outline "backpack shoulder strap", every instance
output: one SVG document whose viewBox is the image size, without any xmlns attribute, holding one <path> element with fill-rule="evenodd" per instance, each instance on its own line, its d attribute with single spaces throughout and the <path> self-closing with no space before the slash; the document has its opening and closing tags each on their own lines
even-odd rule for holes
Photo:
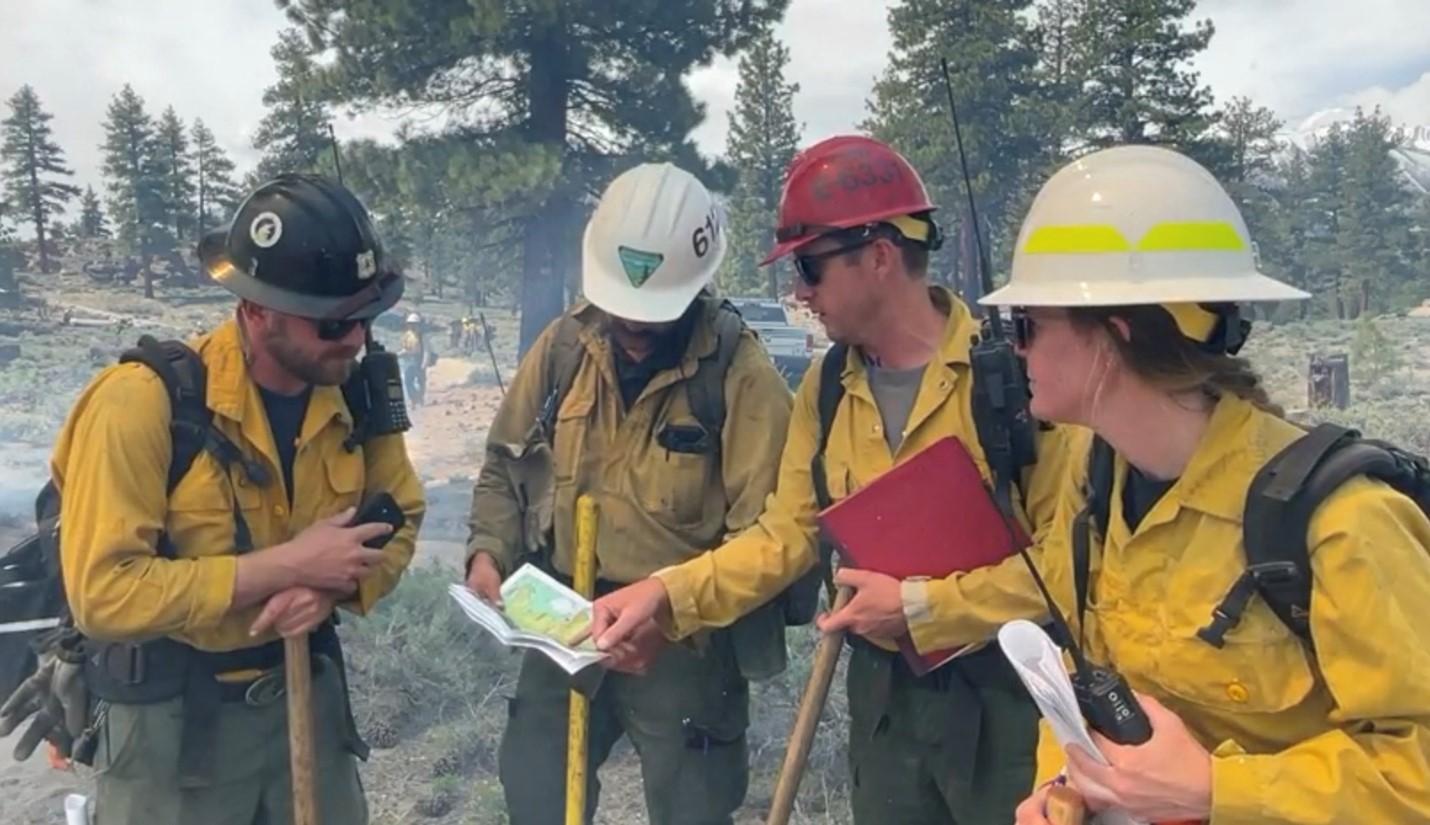
<svg viewBox="0 0 1430 825">
<path fill-rule="evenodd" d="M 562 403 L 573 383 L 584 356 L 584 349 L 580 340 L 581 324 L 569 311 L 557 319 L 553 340 L 546 354 L 548 375 L 551 382 L 539 414 L 539 423 L 549 439 L 554 431 L 554 426 Z"/>
<path fill-rule="evenodd" d="M 1115 473 L 1115 453 L 1111 445 L 1100 437 L 1094 436 L 1089 452 L 1084 505 L 1074 521 L 1071 543 L 1077 622 L 1080 633 L 1084 625 L 1084 617 L 1090 584 L 1091 554 L 1091 538 L 1094 531 L 1099 537 L 1099 541 L 1105 540 L 1110 518 L 1110 504 Z M 1066 643 L 1070 645 L 1074 641 L 1067 638 Z"/>
<path fill-rule="evenodd" d="M 1100 535 L 1106 537 L 1110 516 L 1110 505 L 1115 472 L 1115 453 L 1110 444 L 1100 437 L 1094 435 L 1089 452 L 1086 487 L 1087 493 L 1085 505 L 1092 523 Z"/>
<path fill-rule="evenodd" d="M 714 317 L 714 331 L 717 343 L 713 352 L 700 360 L 695 375 L 686 384 L 689 403 L 693 414 L 709 437 L 716 450 L 719 450 L 726 416 L 725 379 L 738 347 L 745 325 L 737 310 L 727 301 L 721 301 Z"/>
<path fill-rule="evenodd" d="M 169 396 L 171 408 L 171 433 L 172 452 L 165 492 L 171 494 L 201 452 L 208 451 L 225 469 L 237 463 L 247 478 L 257 486 L 266 486 L 270 481 L 268 472 L 260 463 L 247 459 L 239 448 L 213 424 L 213 414 L 206 402 L 207 370 L 199 354 L 180 340 L 160 341 L 146 334 L 140 338 L 137 346 L 126 351 L 120 357 L 120 363 L 140 362 L 159 376 Z M 234 527 L 234 548 L 241 553 L 254 549 L 251 533 L 236 500 L 233 505 Z M 157 551 L 168 558 L 176 554 L 166 536 L 161 536 Z"/>
<path fill-rule="evenodd" d="M 1378 478 L 1421 504 L 1430 485 L 1430 467 L 1424 459 L 1382 442 L 1361 438 L 1357 431 L 1327 423 L 1317 426 L 1278 453 L 1259 470 L 1248 489 L 1243 524 L 1243 545 L 1248 568 L 1213 614 L 1213 621 L 1198 633 L 1206 641 L 1220 648 L 1226 632 L 1238 622 L 1252 595 L 1259 593 L 1279 619 L 1303 640 L 1311 642 L 1310 619 L 1312 580 L 1308 543 L 1311 518 L 1322 503 L 1350 478 L 1360 475 Z"/>
<path fill-rule="evenodd" d="M 848 357 L 848 347 L 844 344 L 834 344 L 827 351 L 821 363 L 817 401 L 817 408 L 819 423 L 819 442 L 812 461 L 812 479 L 818 505 L 821 510 L 833 504 L 829 492 L 824 458 L 834 417 L 845 393 L 842 381 L 842 373 Z"/>
<path fill-rule="evenodd" d="M 213 412 L 206 405 L 206 367 L 197 353 L 183 342 L 175 340 L 160 341 L 146 334 L 140 338 L 137 346 L 124 352 L 119 359 L 121 363 L 140 362 L 158 375 L 168 394 L 171 407 L 171 433 L 173 448 L 166 490 L 171 493 L 190 468 L 195 458 L 208 444 Z"/>
</svg>

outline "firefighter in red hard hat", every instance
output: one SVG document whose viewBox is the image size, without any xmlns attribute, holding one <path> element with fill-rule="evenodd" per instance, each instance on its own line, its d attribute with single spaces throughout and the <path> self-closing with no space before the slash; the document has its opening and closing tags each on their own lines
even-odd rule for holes
<svg viewBox="0 0 1430 825">
<path fill-rule="evenodd" d="M 979 324 L 955 294 L 928 281 L 929 254 L 941 244 L 933 205 L 917 172 L 892 148 L 868 137 L 842 136 L 817 143 L 794 158 L 782 195 L 775 246 L 765 264 L 792 254 L 797 274 L 796 297 L 816 313 L 836 345 L 806 374 L 797 394 L 776 491 L 757 522 L 720 547 L 596 601 L 592 631 L 600 646 L 610 648 L 653 620 L 675 638 L 728 623 L 780 594 L 794 609 L 799 584 L 819 561 L 817 513 L 942 438 L 959 437 L 981 469 L 988 465 L 974 425 L 975 395 L 969 348 Z M 1007 823 L 1031 786 L 1038 713 L 996 645 L 986 645 L 1002 624 L 1018 617 L 1044 621 L 1047 613 L 1023 562 L 1014 556 L 1003 563 L 944 578 L 897 579 L 870 571 L 841 568 L 834 580 L 857 591 L 846 607 L 817 621 L 823 631 L 848 630 L 854 638 L 848 672 L 852 801 L 855 823 Z M 1060 428 L 1039 433 L 1038 461 L 1013 482 L 1015 516 L 1035 539 L 1050 523 L 1072 457 L 1086 456 L 1086 431 Z M 907 637 L 920 654 L 974 645 L 964 654 L 921 676 L 898 651 L 897 640 Z"/>
</svg>

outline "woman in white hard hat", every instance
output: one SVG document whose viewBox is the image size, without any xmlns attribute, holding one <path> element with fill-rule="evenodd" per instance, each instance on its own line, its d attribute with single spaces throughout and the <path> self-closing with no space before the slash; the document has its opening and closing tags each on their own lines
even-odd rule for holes
<svg viewBox="0 0 1430 825">
<path fill-rule="evenodd" d="M 1430 822 L 1430 624 L 1415 616 L 1430 600 L 1430 523 L 1414 502 L 1382 483 L 1359 476 L 1336 488 L 1309 517 L 1309 530 L 1283 541 L 1304 541 L 1309 557 L 1309 613 L 1300 613 L 1304 639 L 1272 609 L 1260 578 L 1248 577 L 1242 518 L 1252 481 L 1271 458 L 1304 434 L 1279 416 L 1250 365 L 1235 356 L 1249 326 L 1238 317 L 1236 304 L 1306 298 L 1307 294 L 1259 274 L 1243 218 L 1209 172 L 1179 153 L 1153 147 L 1119 147 L 1090 154 L 1059 171 L 1038 194 L 1018 238 L 1010 283 L 982 303 L 1014 307 L 1014 326 L 1032 385 L 1032 411 L 1039 419 L 1088 425 L 1110 448 L 1104 530 L 1092 529 L 1082 501 L 1065 501 L 1040 563 L 1058 607 L 1084 639 L 1088 658 L 1120 673 L 1137 693 L 1153 734 L 1141 745 L 1121 746 L 1095 734 L 1105 765 L 1073 746 L 1063 751 L 1045 728 L 1037 773 L 1044 781 L 1058 773 L 1093 810 L 1120 809 L 1143 821 L 1208 820 L 1218 823 Z M 1019 824 L 1042 825 L 1048 785 L 1043 785 L 1017 810 Z M 1089 539 L 1086 564 L 1073 551 L 1079 531 Z"/>
</svg>

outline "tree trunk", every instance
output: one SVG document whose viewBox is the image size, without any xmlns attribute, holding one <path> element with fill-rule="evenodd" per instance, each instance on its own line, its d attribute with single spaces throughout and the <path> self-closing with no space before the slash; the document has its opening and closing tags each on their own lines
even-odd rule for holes
<svg viewBox="0 0 1430 825">
<path fill-rule="evenodd" d="M 570 242 L 570 238 L 561 231 L 564 203 L 576 199 L 559 183 L 554 191 L 524 224 L 522 230 L 522 282 L 520 292 L 520 315 L 519 354 L 524 355 L 543 329 L 562 312 L 564 305 L 563 285 L 565 273 L 556 271 L 555 263 L 559 259 L 553 248 L 553 232 L 559 245 Z M 525 127 L 531 142 L 547 147 L 564 158 L 568 124 L 569 72 L 565 24 L 558 9 L 555 18 L 530 38 L 528 50 L 531 57 L 527 85 L 529 117 Z"/>
<path fill-rule="evenodd" d="M 39 255 L 41 274 L 50 272 L 48 253 L 46 246 L 44 200 L 38 177 L 38 159 L 35 154 L 34 147 L 34 138 L 31 126 L 27 125 L 29 172 L 34 200 L 32 204 L 32 215 L 35 225 Z"/>
</svg>

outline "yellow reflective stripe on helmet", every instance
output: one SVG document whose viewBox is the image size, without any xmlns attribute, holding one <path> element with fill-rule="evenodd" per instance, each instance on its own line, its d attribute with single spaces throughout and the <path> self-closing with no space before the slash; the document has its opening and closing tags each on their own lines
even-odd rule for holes
<svg viewBox="0 0 1430 825">
<path fill-rule="evenodd" d="M 1246 248 L 1245 242 L 1232 225 L 1223 221 L 1208 221 L 1204 222 L 1166 222 L 1152 226 L 1137 245 L 1137 251 L 1238 251 Z"/>
<path fill-rule="evenodd" d="M 1166 222 L 1152 226 L 1136 245 L 1135 252 L 1153 252 L 1240 251 L 1246 249 L 1246 242 L 1230 223 L 1222 221 L 1200 222 Z M 1129 252 L 1135 250 L 1120 230 L 1109 224 L 1086 224 L 1082 225 L 1054 225 L 1039 227 L 1030 234 L 1023 251 L 1027 254 L 1088 254 Z"/>
<path fill-rule="evenodd" d="M 1123 234 L 1115 227 L 1110 225 L 1087 224 L 1083 225 L 1064 225 L 1039 227 L 1030 234 L 1023 251 L 1029 254 L 1062 254 L 1126 252 L 1132 249 Z"/>
</svg>

